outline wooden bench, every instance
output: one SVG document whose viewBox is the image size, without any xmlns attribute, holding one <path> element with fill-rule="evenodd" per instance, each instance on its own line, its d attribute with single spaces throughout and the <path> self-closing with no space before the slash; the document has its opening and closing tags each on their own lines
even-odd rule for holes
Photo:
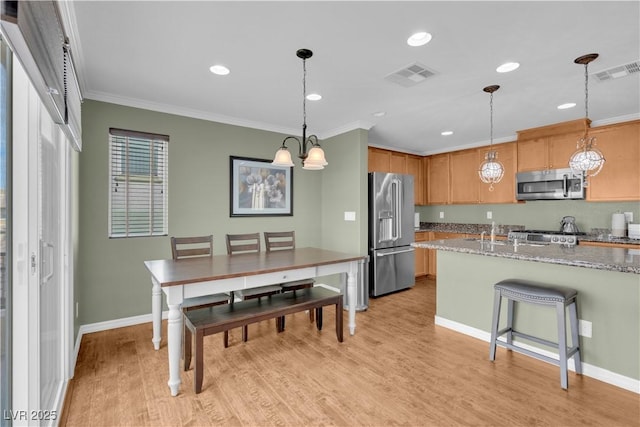
<svg viewBox="0 0 640 427">
<path fill-rule="evenodd" d="M 267 298 L 240 301 L 229 304 L 188 311 L 184 313 L 185 330 L 184 339 L 184 369 L 189 370 L 192 352 L 192 334 L 195 335 L 195 357 L 194 390 L 196 394 L 201 392 L 203 377 L 203 337 L 269 319 L 277 319 L 286 315 L 307 310 L 315 310 L 315 318 L 317 330 L 322 330 L 322 306 L 336 305 L 336 334 L 339 343 L 343 341 L 343 295 L 321 287 L 314 287 L 275 295 Z M 283 330 L 278 326 L 278 332 Z"/>
</svg>

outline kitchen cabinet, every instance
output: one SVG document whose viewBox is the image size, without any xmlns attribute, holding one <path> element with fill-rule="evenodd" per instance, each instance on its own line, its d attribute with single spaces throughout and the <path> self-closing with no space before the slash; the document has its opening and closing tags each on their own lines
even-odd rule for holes
<svg viewBox="0 0 640 427">
<path fill-rule="evenodd" d="M 390 159 L 390 151 L 388 150 L 379 149 L 374 147 L 368 147 L 368 172 L 391 172 Z"/>
<path fill-rule="evenodd" d="M 428 250 L 424 248 L 415 248 L 415 277 L 424 276 L 428 274 Z M 429 241 L 429 232 L 415 232 L 415 242 L 425 241 Z"/>
<path fill-rule="evenodd" d="M 559 135 L 550 136 L 526 141 L 518 141 L 517 146 L 518 172 L 551 169 L 560 169 L 569 167 L 569 160 L 571 156 L 576 150 L 578 139 L 584 134 L 581 132 L 576 132 Z"/>
<path fill-rule="evenodd" d="M 552 169 L 569 168 L 568 163 L 571 156 L 576 150 L 577 141 L 584 133 L 584 129 L 591 123 L 586 118 L 517 132 L 518 136 L 517 145 L 517 172 Z"/>
<path fill-rule="evenodd" d="M 498 159 L 504 166 L 504 175 L 501 181 L 493 185 L 493 191 L 490 190 L 490 185 L 481 181 L 478 172 L 480 166 L 485 159 L 485 155 L 489 150 L 489 146 L 470 150 L 464 150 L 450 153 L 450 200 L 452 204 L 499 203 L 515 203 L 515 177 L 517 164 L 516 159 L 516 143 L 494 144 L 491 150 L 497 151 Z"/>
<path fill-rule="evenodd" d="M 450 154 L 448 153 L 428 156 L 427 179 L 427 204 L 448 204 L 449 202 L 450 177 L 449 172 L 449 164 Z"/>
<path fill-rule="evenodd" d="M 390 172 L 400 174 L 407 174 L 407 154 L 393 151 L 390 151 Z"/>
<path fill-rule="evenodd" d="M 587 201 L 627 201 L 640 200 L 640 120 L 631 122 L 592 129 L 589 134 L 596 137 L 596 146 L 603 154 L 606 161 L 600 173 L 594 177 L 588 177 Z"/>
<path fill-rule="evenodd" d="M 423 158 L 419 156 L 407 155 L 406 162 L 406 173 L 414 176 L 414 203 L 417 205 L 425 205 L 426 203 L 424 180 L 425 170 Z"/>
<path fill-rule="evenodd" d="M 372 147 L 368 147 L 368 172 L 385 172 L 414 175 L 414 204 L 418 205 L 422 205 L 426 204 L 426 194 L 424 182 L 425 169 L 423 157 L 399 152 Z"/>
<path fill-rule="evenodd" d="M 481 182 L 478 173 L 479 166 L 477 150 L 473 149 L 470 150 L 463 150 L 450 153 L 449 161 L 450 181 L 450 202 L 453 204 L 474 204 L 478 202 L 479 186 Z"/>
</svg>

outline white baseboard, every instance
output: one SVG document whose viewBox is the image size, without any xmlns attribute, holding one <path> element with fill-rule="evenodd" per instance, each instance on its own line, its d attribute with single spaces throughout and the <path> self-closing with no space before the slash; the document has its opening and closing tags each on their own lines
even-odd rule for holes
<svg viewBox="0 0 640 427">
<path fill-rule="evenodd" d="M 640 394 L 640 381 L 632 378 L 621 375 L 599 367 L 582 362 L 582 367 L 583 375 L 588 376 L 635 393 Z M 455 331 L 481 340 L 489 343 L 491 337 L 490 333 L 467 325 L 437 316 L 435 316 L 435 324 Z M 558 355 L 545 349 L 532 346 L 519 341 L 518 345 L 526 349 L 535 351 L 549 357 L 558 360 Z M 572 357 L 568 362 L 568 369 L 575 372 L 575 365 Z"/>
<path fill-rule="evenodd" d="M 75 361 L 78 355 L 83 334 L 85 334 L 113 329 L 145 323 L 148 323 L 152 322 L 152 313 L 141 315 L 107 321 L 94 323 L 80 326 L 77 338 L 76 339 L 74 351 L 75 355 L 75 359 L 73 365 L 75 368 Z M 162 315 L 162 319 L 168 319 L 168 311 L 163 311 Z"/>
</svg>

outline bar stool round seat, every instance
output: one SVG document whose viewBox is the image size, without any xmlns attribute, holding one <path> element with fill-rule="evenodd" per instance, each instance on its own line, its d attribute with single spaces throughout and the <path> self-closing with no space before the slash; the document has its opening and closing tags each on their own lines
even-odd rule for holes
<svg viewBox="0 0 640 427">
<path fill-rule="evenodd" d="M 568 386 L 567 359 L 574 356 L 575 370 L 577 374 L 582 374 L 578 330 L 577 307 L 577 291 L 571 288 L 545 284 L 519 279 L 507 279 L 494 284 L 494 305 L 490 347 L 490 360 L 495 361 L 496 345 L 560 366 L 561 387 L 566 390 Z M 515 302 L 551 306 L 556 307 L 557 321 L 558 342 L 554 342 L 514 330 L 513 321 L 515 313 Z M 558 360 L 532 350 L 523 347 L 513 342 L 513 337 L 522 338 L 548 346 L 558 348 Z M 499 331 L 500 315 L 502 298 L 507 299 L 507 326 Z M 566 307 L 569 307 L 569 316 L 572 347 L 567 348 L 566 325 Z M 497 339 L 506 334 L 506 342 Z"/>
</svg>

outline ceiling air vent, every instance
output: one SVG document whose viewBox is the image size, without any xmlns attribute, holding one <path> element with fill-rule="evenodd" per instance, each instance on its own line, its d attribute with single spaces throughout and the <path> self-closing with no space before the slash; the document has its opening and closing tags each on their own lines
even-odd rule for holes
<svg viewBox="0 0 640 427">
<path fill-rule="evenodd" d="M 594 73 L 595 78 L 599 81 L 606 81 L 623 77 L 625 77 L 631 74 L 640 72 L 640 61 L 636 61 L 623 65 L 617 66 L 600 72 Z"/>
<path fill-rule="evenodd" d="M 414 63 L 390 74 L 385 77 L 386 80 L 396 83 L 404 87 L 412 87 L 424 81 L 436 73 L 428 69 L 423 65 L 418 63 Z"/>
</svg>

